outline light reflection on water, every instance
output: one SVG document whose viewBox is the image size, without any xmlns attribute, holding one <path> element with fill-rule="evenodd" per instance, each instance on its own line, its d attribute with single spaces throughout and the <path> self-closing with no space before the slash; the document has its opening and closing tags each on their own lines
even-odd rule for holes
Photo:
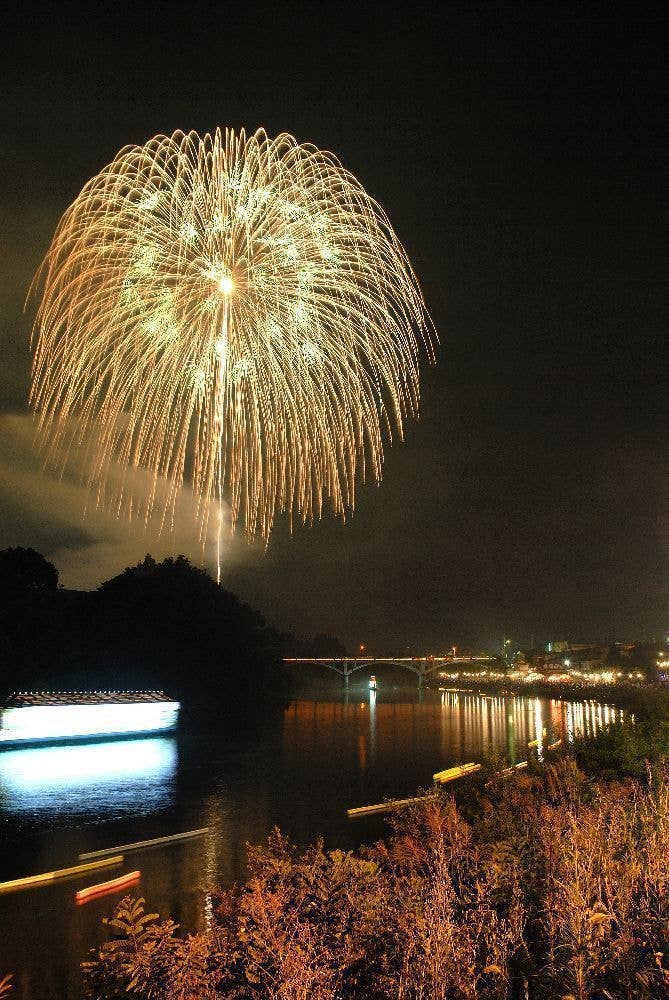
<svg viewBox="0 0 669 1000">
<path fill-rule="evenodd" d="M 48 820 L 71 812 L 94 816 L 96 820 L 105 819 L 105 814 L 142 813 L 165 807 L 169 803 L 177 762 L 176 742 L 171 736 L 59 746 L 45 746 L 5 750 L 0 753 L 0 810 L 6 816 L 27 814 L 39 819 Z"/>
<path fill-rule="evenodd" d="M 463 721 L 469 734 L 461 742 L 461 749 L 470 749 L 479 755 L 488 743 L 505 750 L 511 764 L 519 753 L 525 753 L 528 743 L 537 741 L 537 755 L 542 759 L 546 746 L 559 740 L 569 746 L 582 737 L 591 737 L 610 725 L 624 720 L 624 710 L 592 701 L 570 702 L 552 699 L 484 695 L 471 692 L 441 691 L 441 702 L 445 728 L 451 736 L 458 732 Z"/>
<path fill-rule="evenodd" d="M 320 768 L 332 768 L 332 760 L 350 770 L 348 755 L 352 746 L 356 748 L 355 770 L 358 778 L 374 778 L 375 773 L 386 771 L 396 783 L 402 780 L 407 761 L 417 762 L 427 757 L 431 770 L 418 777 L 418 781 L 428 779 L 433 770 L 464 760 L 480 760 L 490 746 L 498 747 L 513 764 L 535 751 L 542 760 L 548 747 L 560 742 L 568 747 L 580 738 L 594 736 L 602 729 L 624 718 L 624 710 L 590 701 L 574 702 L 517 696 L 487 695 L 464 691 L 443 690 L 437 695 L 429 692 L 424 701 L 394 699 L 383 692 L 370 691 L 365 701 L 296 701 L 285 711 L 283 729 L 283 752 L 289 760 L 318 759 Z M 535 740 L 537 746 L 528 748 Z"/>
<path fill-rule="evenodd" d="M 123 870 L 141 869 L 140 893 L 152 909 L 178 920 L 185 931 L 199 931 L 212 919 L 211 887 L 245 878 L 246 843 L 261 843 L 276 824 L 294 843 L 305 844 L 324 834 L 327 848 L 349 848 L 384 835 L 383 818 L 349 823 L 346 808 L 415 794 L 417 788 L 431 786 L 433 773 L 457 762 L 481 759 L 493 744 L 513 763 L 546 753 L 546 745 L 561 739 L 565 747 L 623 717 L 623 711 L 595 703 L 480 694 L 461 691 L 393 691 L 381 678 L 378 692 L 351 685 L 350 696 L 333 688 L 321 700 L 302 698 L 249 732 L 229 731 L 218 722 L 184 727 L 180 735 L 66 746 L 26 748 L 0 751 L 0 837 L 6 837 L 7 849 L 0 850 L 1 877 L 11 878 L 73 864 L 81 852 L 206 826 L 210 833 L 195 840 L 127 855 Z M 115 899 L 102 899 L 82 909 L 73 905 L 73 892 L 86 882 L 57 885 L 20 896 L 0 896 L 0 966 L 17 974 L 16 1000 L 80 1000 L 79 963 L 92 945 L 106 936 L 99 919 L 112 911 Z M 537 739 L 536 750 L 526 745 Z"/>
<path fill-rule="evenodd" d="M 364 692 L 363 700 L 294 701 L 284 713 L 280 740 L 283 775 L 297 788 L 309 786 L 313 769 L 349 781 L 350 795 L 386 792 L 378 783 L 382 775 L 398 794 L 425 782 L 435 770 L 466 759 L 480 759 L 490 745 L 498 747 L 513 764 L 534 752 L 543 760 L 547 746 L 561 739 L 566 747 L 582 736 L 590 736 L 623 717 L 623 710 L 589 701 L 567 702 L 537 698 L 495 696 L 449 690 L 428 694 L 425 700 L 397 700 L 373 690 Z M 171 806 L 178 769 L 177 741 L 173 736 L 58 746 L 46 746 L 5 750 L 0 753 L 0 817 L 6 821 L 30 817 L 31 825 L 67 822 L 69 816 L 99 823 L 108 819 L 157 813 Z M 257 774 L 254 794 L 262 800 L 264 790 Z M 228 809 L 237 806 L 234 793 L 226 797 Z M 352 803 L 346 801 L 338 805 L 342 811 Z M 527 750 L 531 741 L 536 741 L 536 749 Z M 209 811 L 200 797 L 200 808 Z M 419 770 L 421 759 L 427 763 Z"/>
</svg>

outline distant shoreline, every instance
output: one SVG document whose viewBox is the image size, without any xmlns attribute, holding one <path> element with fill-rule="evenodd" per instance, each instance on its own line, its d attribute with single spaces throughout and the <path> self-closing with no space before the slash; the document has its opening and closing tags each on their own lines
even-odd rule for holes
<svg viewBox="0 0 669 1000">
<path fill-rule="evenodd" d="M 655 691 L 659 696 L 667 690 L 659 684 L 641 683 L 584 684 L 564 682 L 535 681 L 527 682 L 513 682 L 509 679 L 491 679 L 482 677 L 458 681 L 440 681 L 436 678 L 430 679 L 429 688 L 476 693 L 480 691 L 502 695 L 524 697 L 543 697 L 573 701 L 594 700 L 623 707 L 633 706 L 643 696 Z"/>
</svg>

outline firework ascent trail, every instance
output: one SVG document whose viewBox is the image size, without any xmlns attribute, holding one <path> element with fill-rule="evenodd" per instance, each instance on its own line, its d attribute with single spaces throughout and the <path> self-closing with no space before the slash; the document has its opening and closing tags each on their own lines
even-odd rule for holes
<svg viewBox="0 0 669 1000">
<path fill-rule="evenodd" d="M 278 511 L 310 521 L 320 516 L 327 501 L 340 516 L 353 507 L 356 478 L 380 480 L 383 457 L 382 432 L 402 434 L 403 419 L 417 412 L 419 346 L 432 358 L 433 329 L 412 267 L 383 210 L 333 155 L 283 133 L 271 140 L 262 129 L 253 135 L 217 130 L 211 135 L 176 132 L 124 150 L 87 184 L 62 217 L 33 287 L 42 293 L 32 334 L 35 348 L 30 397 L 47 455 L 63 468 L 73 453 L 84 456 L 87 482 L 98 502 L 171 523 L 179 490 L 186 482 L 194 492 L 203 542 L 210 516 L 218 517 L 219 573 L 222 503 L 229 502 L 232 525 L 267 539 Z M 148 469 L 152 484 L 141 498 L 133 494 L 132 469 Z"/>
</svg>

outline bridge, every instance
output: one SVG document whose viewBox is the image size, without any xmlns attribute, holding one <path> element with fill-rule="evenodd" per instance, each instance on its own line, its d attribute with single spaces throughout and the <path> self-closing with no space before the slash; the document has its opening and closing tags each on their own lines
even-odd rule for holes
<svg viewBox="0 0 669 1000">
<path fill-rule="evenodd" d="M 451 656 L 403 657 L 367 657 L 363 656 L 353 657 L 310 657 L 284 658 L 283 662 L 288 665 L 318 665 L 335 671 L 348 683 L 350 675 L 361 669 L 384 665 L 404 668 L 418 676 L 419 686 L 435 671 L 446 666 L 457 667 L 478 664 L 491 664 L 496 661 L 496 657 L 487 655 L 473 656 Z"/>
</svg>

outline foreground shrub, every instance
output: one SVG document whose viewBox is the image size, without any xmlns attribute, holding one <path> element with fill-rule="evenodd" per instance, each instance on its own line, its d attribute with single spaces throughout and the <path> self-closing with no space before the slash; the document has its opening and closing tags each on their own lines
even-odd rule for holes
<svg viewBox="0 0 669 1000">
<path fill-rule="evenodd" d="M 144 912 L 143 900 L 124 899 L 109 924 L 113 936 L 84 967 L 88 997 L 98 1000 L 124 997 L 157 1000 L 207 1000 L 214 997 L 278 1000 L 429 1000 L 502 1000 L 511 997 L 590 1000 L 669 997 L 669 794 L 664 773 L 649 774 L 644 785 L 632 781 L 606 785 L 587 780 L 570 759 L 507 780 L 492 778 L 482 790 L 476 812 L 465 818 L 451 797 L 436 797 L 394 816 L 387 840 L 355 852 L 326 851 L 322 840 L 300 852 L 275 830 L 266 846 L 250 849 L 248 883 L 214 895 L 214 920 L 205 933 L 180 937 L 175 924 Z"/>
</svg>

